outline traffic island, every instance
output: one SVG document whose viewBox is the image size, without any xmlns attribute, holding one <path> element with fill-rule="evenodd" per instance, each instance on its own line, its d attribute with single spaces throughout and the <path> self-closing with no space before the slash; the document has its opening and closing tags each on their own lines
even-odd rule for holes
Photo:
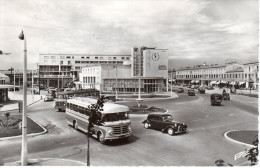
<svg viewBox="0 0 260 168">
<path fill-rule="evenodd" d="M 258 136 L 258 131 L 256 130 L 240 130 L 236 131 L 230 131 L 225 133 L 225 137 L 230 140 L 234 142 L 238 143 L 252 147 L 254 146 L 254 142 L 257 140 Z"/>
<path fill-rule="evenodd" d="M 155 107 L 151 106 L 153 107 L 149 107 L 146 105 L 140 105 L 140 107 L 139 107 L 136 105 L 132 106 L 130 106 L 129 109 L 129 113 L 132 114 L 148 114 L 156 112 L 161 112 L 163 113 L 168 111 L 162 108 Z"/>
<path fill-rule="evenodd" d="M 10 138 L 20 136 L 22 135 L 21 123 L 22 121 L 22 115 L 16 115 L 18 114 L 12 115 L 5 113 L 5 115 L 0 115 L 0 138 Z M 28 116 L 27 118 L 27 134 L 30 135 L 34 135 L 46 132 L 46 130 L 31 119 Z"/>
</svg>

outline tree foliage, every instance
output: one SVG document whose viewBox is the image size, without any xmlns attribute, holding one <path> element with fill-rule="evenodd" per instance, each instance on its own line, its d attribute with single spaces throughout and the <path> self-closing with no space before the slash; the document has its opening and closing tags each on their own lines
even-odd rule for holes
<svg viewBox="0 0 260 168">
<path fill-rule="evenodd" d="M 100 119 L 101 115 L 100 117 L 98 113 L 99 111 L 103 111 L 104 102 L 105 98 L 106 97 L 102 96 L 97 100 L 97 103 L 96 104 L 92 104 L 88 106 L 88 107 L 90 111 L 89 121 L 88 132 L 90 134 L 92 134 L 92 130 L 94 126 L 93 124 L 97 124 L 100 123 Z"/>
<path fill-rule="evenodd" d="M 253 144 L 255 147 L 250 149 L 249 152 L 249 154 L 245 157 L 248 157 L 248 159 L 251 163 L 252 167 L 254 164 L 255 166 L 258 161 L 258 147 L 259 141 L 257 136 L 257 138 L 253 143 Z"/>
</svg>

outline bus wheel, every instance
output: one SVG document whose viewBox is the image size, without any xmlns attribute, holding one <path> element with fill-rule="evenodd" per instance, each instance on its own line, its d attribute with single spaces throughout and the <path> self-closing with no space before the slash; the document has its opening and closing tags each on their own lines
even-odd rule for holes
<svg viewBox="0 0 260 168">
<path fill-rule="evenodd" d="M 105 138 L 103 133 L 101 132 L 99 132 L 98 135 L 98 141 L 102 144 L 106 143 L 105 142 Z"/>
<path fill-rule="evenodd" d="M 76 121 L 74 121 L 73 124 L 74 129 L 77 130 L 78 130 L 78 126 Z"/>
</svg>

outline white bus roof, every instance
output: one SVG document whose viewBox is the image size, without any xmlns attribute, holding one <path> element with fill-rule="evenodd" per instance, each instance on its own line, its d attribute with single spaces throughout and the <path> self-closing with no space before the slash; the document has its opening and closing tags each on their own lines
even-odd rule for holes
<svg viewBox="0 0 260 168">
<path fill-rule="evenodd" d="M 100 112 L 103 113 L 112 113 L 125 112 L 129 111 L 129 108 L 126 106 L 113 103 L 107 102 L 104 103 L 103 111 Z M 89 108 L 87 107 L 92 104 L 96 104 L 97 100 L 95 99 L 93 99 L 85 97 L 75 97 L 77 98 L 70 99 L 66 102 L 69 103 L 73 103 L 73 104 L 81 106 L 85 108 Z"/>
</svg>

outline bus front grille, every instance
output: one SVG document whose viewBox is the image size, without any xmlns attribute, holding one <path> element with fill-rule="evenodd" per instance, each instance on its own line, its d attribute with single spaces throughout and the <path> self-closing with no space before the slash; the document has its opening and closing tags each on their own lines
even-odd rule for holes
<svg viewBox="0 0 260 168">
<path fill-rule="evenodd" d="M 128 133 L 128 125 L 122 125 L 120 126 L 113 126 L 113 133 L 116 134 L 123 134 Z"/>
</svg>

